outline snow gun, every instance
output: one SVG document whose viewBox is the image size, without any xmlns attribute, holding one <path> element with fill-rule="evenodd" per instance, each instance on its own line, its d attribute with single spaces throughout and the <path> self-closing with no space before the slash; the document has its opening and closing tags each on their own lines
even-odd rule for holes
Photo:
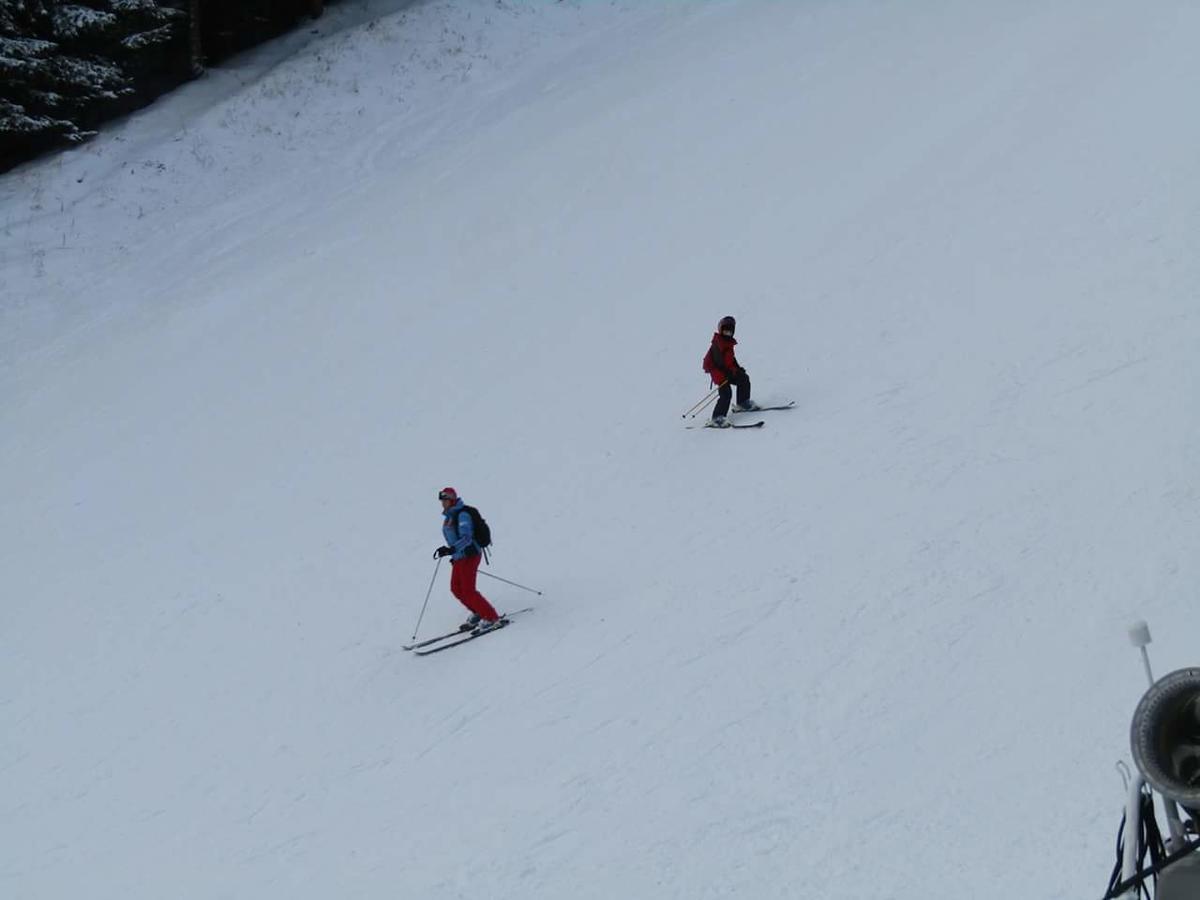
<svg viewBox="0 0 1200 900">
<path fill-rule="evenodd" d="M 1126 788 L 1126 802 L 1117 842 L 1117 859 L 1103 900 L 1195 900 L 1200 897 L 1200 854 L 1193 854 L 1200 846 L 1200 668 L 1184 668 L 1154 680 L 1146 647 L 1152 641 L 1147 623 L 1141 620 L 1128 629 L 1131 642 L 1139 648 L 1150 687 L 1138 703 L 1131 722 L 1131 750 L 1137 772 L 1133 774 L 1124 762 L 1117 763 Z M 1166 833 L 1160 827 L 1154 799 L 1157 794 Z"/>
</svg>

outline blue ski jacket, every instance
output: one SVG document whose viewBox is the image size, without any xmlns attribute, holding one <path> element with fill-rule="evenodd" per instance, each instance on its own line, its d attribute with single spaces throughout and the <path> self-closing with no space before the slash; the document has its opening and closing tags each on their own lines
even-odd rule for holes
<svg viewBox="0 0 1200 900">
<path fill-rule="evenodd" d="M 474 539 L 474 527 L 471 515 L 463 512 L 465 504 L 461 496 L 454 505 L 445 510 L 442 530 L 446 545 L 453 548 L 452 561 L 456 561 L 468 556 L 473 556 L 479 554 L 480 550 Z"/>
</svg>

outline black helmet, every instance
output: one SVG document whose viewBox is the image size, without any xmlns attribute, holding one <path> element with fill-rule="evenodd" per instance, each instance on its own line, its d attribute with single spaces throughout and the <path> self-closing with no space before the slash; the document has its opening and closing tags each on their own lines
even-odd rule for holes
<svg viewBox="0 0 1200 900">
<path fill-rule="evenodd" d="M 735 331 L 736 327 L 736 319 L 732 316 L 725 316 L 720 321 L 718 325 L 718 332 L 723 333 L 728 332 L 732 335 Z"/>
</svg>

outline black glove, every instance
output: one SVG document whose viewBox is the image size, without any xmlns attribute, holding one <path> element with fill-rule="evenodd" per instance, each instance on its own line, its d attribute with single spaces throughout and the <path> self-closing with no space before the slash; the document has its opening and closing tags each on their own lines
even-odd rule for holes
<svg viewBox="0 0 1200 900">
<path fill-rule="evenodd" d="M 433 554 L 434 558 L 440 558 L 451 555 L 453 553 L 453 549 L 448 546 L 441 546 Z"/>
</svg>

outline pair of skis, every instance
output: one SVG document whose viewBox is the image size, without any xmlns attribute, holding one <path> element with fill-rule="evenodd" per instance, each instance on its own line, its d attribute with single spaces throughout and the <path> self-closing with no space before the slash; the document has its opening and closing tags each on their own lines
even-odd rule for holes
<svg viewBox="0 0 1200 900">
<path fill-rule="evenodd" d="M 750 423 L 727 422 L 723 425 L 717 425 L 710 422 L 700 423 L 685 426 L 690 429 L 699 428 L 726 429 L 752 429 L 759 428 L 765 425 L 765 419 Z M 744 412 L 761 412 L 790 409 L 795 406 L 795 401 L 790 401 L 784 404 L 761 407 L 755 410 L 748 410 Z M 740 412 L 734 411 L 729 415 L 738 415 Z"/>
<path fill-rule="evenodd" d="M 533 607 L 528 607 L 513 612 L 501 614 L 499 624 L 487 630 L 479 631 L 460 629 L 403 646 L 404 651 L 411 651 L 418 656 L 430 655 L 474 640 L 500 630 L 511 624 L 511 619 L 518 615 L 532 611 Z"/>
</svg>

